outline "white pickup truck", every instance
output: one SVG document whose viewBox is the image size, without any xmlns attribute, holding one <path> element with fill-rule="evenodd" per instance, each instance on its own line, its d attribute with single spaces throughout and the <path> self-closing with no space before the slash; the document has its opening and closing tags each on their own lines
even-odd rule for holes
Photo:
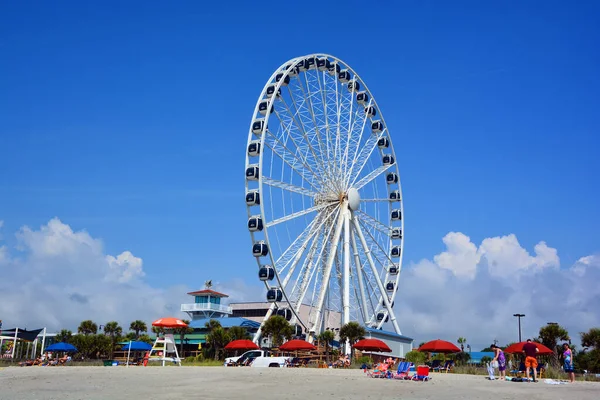
<svg viewBox="0 0 600 400">
<path fill-rule="evenodd" d="M 263 367 L 277 367 L 281 368 L 286 366 L 291 359 L 291 357 L 273 356 L 271 352 L 263 350 L 252 350 L 244 353 L 238 357 L 230 357 L 225 359 L 224 366 L 240 366 Z"/>
</svg>

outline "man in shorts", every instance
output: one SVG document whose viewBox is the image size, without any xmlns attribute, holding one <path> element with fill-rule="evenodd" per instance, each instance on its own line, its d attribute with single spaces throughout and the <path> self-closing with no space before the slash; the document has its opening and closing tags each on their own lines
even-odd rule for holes
<svg viewBox="0 0 600 400">
<path fill-rule="evenodd" d="M 537 382 L 537 370 L 538 364 L 536 356 L 539 351 L 537 344 L 533 343 L 531 339 L 527 339 L 527 343 L 523 344 L 523 352 L 525 355 L 525 360 L 526 374 L 528 381 L 530 377 L 530 368 L 532 368 L 534 377 L 533 382 Z"/>
</svg>

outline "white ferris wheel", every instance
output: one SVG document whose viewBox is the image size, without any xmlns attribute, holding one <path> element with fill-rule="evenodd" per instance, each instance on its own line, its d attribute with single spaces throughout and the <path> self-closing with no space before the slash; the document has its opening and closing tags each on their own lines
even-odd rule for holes
<svg viewBox="0 0 600 400">
<path fill-rule="evenodd" d="M 331 55 L 313 54 L 288 60 L 272 74 L 261 92 L 251 121 L 246 152 L 246 201 L 248 217 L 247 225 L 252 239 L 252 252 L 257 261 L 259 278 L 267 286 L 267 300 L 272 303 L 264 321 L 276 312 L 304 330 L 311 342 L 325 327 L 325 315 L 333 311 L 341 315 L 341 324 L 356 321 L 366 326 L 380 329 L 385 322 L 391 322 L 396 333 L 401 334 L 393 309 L 402 264 L 403 242 L 403 207 L 399 173 L 391 138 L 380 108 L 364 82 L 351 67 Z M 255 342 L 260 338 L 260 329 L 255 336 Z"/>
</svg>

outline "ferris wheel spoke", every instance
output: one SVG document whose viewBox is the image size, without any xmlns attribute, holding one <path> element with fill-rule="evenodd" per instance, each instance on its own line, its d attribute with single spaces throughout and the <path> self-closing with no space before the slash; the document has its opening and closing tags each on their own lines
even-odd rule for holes
<svg viewBox="0 0 600 400">
<path fill-rule="evenodd" d="M 319 87 L 319 92 L 321 95 L 321 100 L 323 107 L 323 112 L 324 122 L 323 129 L 325 137 L 326 157 L 327 168 L 330 174 L 333 174 L 332 165 L 331 166 L 332 161 L 330 143 L 330 130 L 327 100 L 326 71 L 321 72 L 317 71 L 316 74 Z M 321 80 L 321 75 L 323 75 L 323 83 Z"/>
<path fill-rule="evenodd" d="M 356 218 L 351 219 L 355 228 L 359 238 L 364 251 L 367 257 L 368 262 L 372 270 L 373 275 L 377 283 L 378 288 L 390 315 L 390 318 L 396 332 L 396 333 L 401 334 L 401 332 L 396 320 L 395 314 L 391 311 L 391 305 L 388 298 L 387 293 L 380 279 L 369 248 L 361 229 L 360 224 Z"/>
<path fill-rule="evenodd" d="M 304 99 L 297 102 L 292 89 L 291 88 L 288 92 L 296 113 L 293 114 L 289 106 L 282 96 L 279 100 L 284 104 L 285 108 L 290 115 L 293 115 L 293 120 L 300 133 L 301 138 L 306 146 L 306 154 L 305 158 L 308 159 L 309 153 L 312 157 L 312 161 L 318 171 L 324 186 L 328 186 L 328 182 L 325 178 L 326 174 L 323 163 L 318 160 L 317 154 L 308 135 L 313 134 L 310 129 L 306 129 L 306 125 L 302 117 L 305 116 L 306 111 L 303 109 L 309 109 L 303 104 L 308 101 Z M 298 114 L 298 118 L 294 117 Z M 291 133 L 290 129 L 290 137 L 292 137 Z M 299 146 L 295 141 L 297 147 Z M 305 108 L 301 109 L 301 107 Z"/>
<path fill-rule="evenodd" d="M 354 232 L 350 231 L 351 244 L 354 258 L 354 262 L 356 277 L 358 284 L 360 296 L 362 316 L 365 323 L 367 322 L 368 308 L 366 298 L 364 280 L 363 282 L 362 264 L 360 260 L 360 256 L 356 242 Z"/>
<path fill-rule="evenodd" d="M 300 161 L 304 169 L 310 171 L 312 177 L 309 181 L 318 180 L 321 187 L 325 187 L 326 183 L 320 170 L 315 171 L 314 168 L 319 166 L 314 159 L 311 159 L 311 152 L 314 158 L 314 152 L 311 151 L 310 143 L 306 143 L 302 133 L 302 129 L 292 114 L 284 99 L 279 99 L 284 105 L 284 112 L 280 112 L 276 108 L 274 114 L 280 122 L 282 136 L 288 138 L 294 146 L 296 151 L 291 151 L 286 144 L 283 144 L 279 138 L 271 133 L 270 136 L 276 139 L 279 144 L 287 149 L 289 156 L 285 159 L 292 157 Z M 279 151 L 283 150 L 279 147 Z M 295 154 L 299 155 L 297 158 Z"/>
<path fill-rule="evenodd" d="M 390 202 L 390 199 L 388 198 L 372 198 L 362 199 L 361 197 L 361 203 L 366 202 Z"/>
<path fill-rule="evenodd" d="M 298 251 L 303 245 L 307 241 L 325 224 L 329 218 L 339 207 L 336 207 L 336 209 L 332 210 L 328 213 L 320 214 L 316 216 L 304 230 L 281 255 L 274 264 L 279 265 L 279 271 L 284 271 L 291 259 L 296 255 Z"/>
<path fill-rule="evenodd" d="M 317 330 L 317 326 L 321 318 L 322 310 L 331 274 L 332 268 L 341 234 L 341 230 L 343 226 L 345 214 L 344 212 L 340 212 L 339 214 L 336 228 L 328 257 L 327 263 L 324 268 L 322 283 L 317 302 L 316 310 L 312 325 L 310 329 L 311 337 L 314 340 L 314 334 Z"/>
<path fill-rule="evenodd" d="M 316 85 L 313 80 L 312 85 L 315 92 L 311 91 L 311 84 L 308 78 L 313 76 L 307 71 L 304 75 L 304 81 L 306 85 L 306 92 L 300 80 L 299 81 L 299 86 L 302 90 L 302 92 L 309 105 L 308 109 L 311 117 L 311 121 L 315 130 L 315 135 L 319 149 L 319 153 L 321 160 L 322 169 L 330 179 L 332 178 L 329 166 L 330 164 L 327 162 L 328 156 L 327 152 L 323 148 L 325 144 L 320 131 L 327 125 L 323 119 L 325 116 L 324 111 L 318 112 L 319 108 L 314 106 L 319 102 L 314 102 L 312 98 L 318 99 L 322 96 L 317 96 L 320 92 L 320 82 L 319 80 Z M 315 73 L 317 80 L 318 80 L 318 72 Z"/>
<path fill-rule="evenodd" d="M 293 213 L 277 219 L 271 221 L 266 224 L 267 228 L 277 225 L 281 223 L 289 221 L 293 219 L 313 212 L 322 210 L 328 207 L 332 207 L 332 204 L 319 204 L 312 207 L 299 211 Z"/>
<path fill-rule="evenodd" d="M 392 165 L 384 165 L 379 167 L 367 175 L 355 184 L 351 185 L 358 190 L 359 189 L 363 187 L 376 178 L 388 170 Z"/>
<path fill-rule="evenodd" d="M 347 187 L 350 181 L 353 177 L 352 175 L 359 151 L 361 147 L 362 137 L 365 130 L 365 126 L 368 118 L 368 115 L 363 110 L 358 109 L 355 114 L 355 116 L 348 139 L 349 143 L 347 147 L 349 148 L 354 147 L 354 153 L 350 162 L 346 156 L 345 166 L 346 164 L 345 179 L 345 186 Z M 371 106 L 371 101 L 369 101 L 367 107 Z"/>
<path fill-rule="evenodd" d="M 365 230 L 372 241 L 375 245 L 381 252 L 382 255 L 383 253 L 383 258 L 391 264 L 396 264 L 381 245 L 380 245 L 378 240 L 367 230 Z M 356 221 L 360 224 L 364 224 L 363 220 L 359 219 Z M 385 267 L 385 264 L 383 263 L 378 259 L 378 261 L 382 267 Z"/>
<path fill-rule="evenodd" d="M 269 186 L 279 188 L 291 192 L 296 193 L 313 198 L 316 197 L 317 194 L 314 192 L 305 188 L 277 180 L 263 175 L 262 178 L 262 183 Z"/>
<path fill-rule="evenodd" d="M 316 176 L 314 171 L 306 166 L 303 161 L 295 156 L 292 151 L 277 139 L 274 135 L 269 132 L 265 138 L 265 145 L 270 148 L 273 152 L 275 154 L 315 190 L 319 190 L 320 181 Z"/>
<path fill-rule="evenodd" d="M 373 152 L 377 147 L 377 144 L 380 139 L 383 138 L 386 131 L 385 127 L 384 130 L 378 134 L 371 134 L 365 142 L 360 151 L 355 156 L 352 162 L 352 166 L 351 171 L 349 175 L 352 176 L 353 182 L 352 180 L 351 187 L 356 182 L 371 156 Z"/>
<path fill-rule="evenodd" d="M 361 220 L 368 224 L 373 228 L 377 230 L 387 236 L 391 236 L 391 228 L 364 212 L 360 210 L 355 211 L 355 216 L 360 216 Z"/>
</svg>

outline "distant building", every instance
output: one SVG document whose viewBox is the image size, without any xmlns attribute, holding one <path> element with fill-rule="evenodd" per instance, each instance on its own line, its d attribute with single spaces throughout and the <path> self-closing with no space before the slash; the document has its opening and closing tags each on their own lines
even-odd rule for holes
<svg viewBox="0 0 600 400">
<path fill-rule="evenodd" d="M 185 312 L 189 315 L 191 320 L 195 320 L 208 318 L 210 319 L 227 317 L 232 314 L 232 308 L 229 306 L 221 304 L 221 299 L 229 297 L 228 295 L 214 291 L 210 289 L 196 291 L 187 293 L 189 295 L 194 297 L 194 303 L 181 304 L 181 311 Z"/>
</svg>

